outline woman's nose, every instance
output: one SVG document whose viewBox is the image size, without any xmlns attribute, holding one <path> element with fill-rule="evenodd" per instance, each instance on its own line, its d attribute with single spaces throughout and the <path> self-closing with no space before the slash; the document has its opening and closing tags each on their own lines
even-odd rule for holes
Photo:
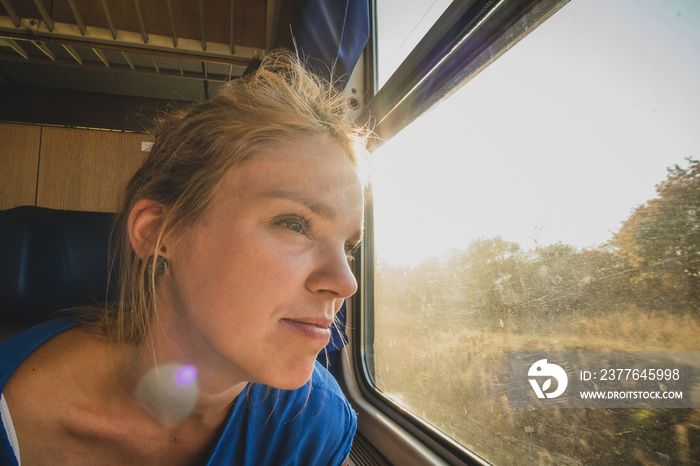
<svg viewBox="0 0 700 466">
<path fill-rule="evenodd" d="M 345 298 L 350 296 L 356 292 L 357 288 L 357 282 L 350 268 L 345 251 L 343 247 L 326 250 L 318 252 L 316 265 L 309 276 L 307 282 L 308 289 L 313 292 L 328 292 L 339 298 Z"/>
</svg>

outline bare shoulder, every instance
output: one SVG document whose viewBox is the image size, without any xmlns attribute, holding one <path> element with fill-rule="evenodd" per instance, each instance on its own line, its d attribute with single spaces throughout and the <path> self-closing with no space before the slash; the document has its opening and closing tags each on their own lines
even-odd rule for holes
<svg viewBox="0 0 700 466">
<path fill-rule="evenodd" d="M 47 400 L 55 401 L 55 393 L 78 382 L 72 376 L 81 370 L 81 365 L 87 363 L 88 358 L 92 360 L 100 346 L 97 339 L 89 337 L 82 328 L 73 328 L 59 334 L 39 347 L 22 362 L 9 379 L 5 387 L 4 392 L 7 398 L 12 401 L 13 412 L 19 411 L 13 406 L 40 405 L 47 404 Z M 43 396 L 49 395 L 48 400 Z"/>
<path fill-rule="evenodd" d="M 65 443 L 70 435 L 70 429 L 76 417 L 85 415 L 79 405 L 80 400 L 84 397 L 87 379 L 96 375 L 86 369 L 99 355 L 103 348 L 98 340 L 90 337 L 80 328 L 74 328 L 61 333 L 38 348 L 24 360 L 11 376 L 3 391 L 8 404 L 19 443 L 22 460 L 28 464 L 42 464 L 43 460 L 59 461 L 65 457 Z M 45 457 L 36 457 L 40 453 Z"/>
<path fill-rule="evenodd" d="M 115 369 L 119 364 L 119 350 L 123 345 L 102 340 L 79 327 L 60 334 L 40 347 L 23 362 L 11 377 L 4 390 L 19 442 L 21 461 L 26 464 L 200 464 L 210 449 L 214 431 L 199 424 L 185 424 L 174 429 L 167 429 L 156 422 L 135 400 L 128 389 L 129 383 L 122 384 Z"/>
</svg>

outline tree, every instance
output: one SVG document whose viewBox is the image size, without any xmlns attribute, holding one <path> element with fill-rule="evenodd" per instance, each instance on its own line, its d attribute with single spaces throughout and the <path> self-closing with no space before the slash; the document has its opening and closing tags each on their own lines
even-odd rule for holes
<svg viewBox="0 0 700 466">
<path fill-rule="evenodd" d="M 615 236 L 613 242 L 619 253 L 638 272 L 633 276 L 632 283 L 647 296 L 670 303 L 690 306 L 700 298 L 700 162 L 689 158 L 689 168 L 683 168 L 677 165 L 669 169 L 667 179 L 657 186 L 658 198 L 651 200 L 637 208 Z"/>
</svg>

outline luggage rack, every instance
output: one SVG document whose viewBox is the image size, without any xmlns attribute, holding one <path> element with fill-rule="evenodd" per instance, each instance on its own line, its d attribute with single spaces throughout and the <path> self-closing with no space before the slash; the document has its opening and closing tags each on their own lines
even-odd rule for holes
<svg viewBox="0 0 700 466">
<path fill-rule="evenodd" d="M 164 77 L 198 81 L 200 88 L 203 81 L 222 82 L 240 76 L 253 66 L 272 48 L 278 46 L 278 29 L 285 30 L 280 17 L 291 15 L 291 2 L 273 0 L 108 0 L 0 0 L 0 72 L 9 82 L 26 81 L 24 77 L 30 76 L 31 86 L 61 88 L 63 80 L 67 89 L 72 81 L 94 81 L 99 74 L 100 92 L 126 95 L 130 91 L 118 88 L 120 80 L 133 86 L 134 76 L 124 80 L 124 73 L 141 76 L 145 86 L 149 75 L 155 78 L 150 87 L 157 87 L 157 77 Z M 180 91 L 182 100 L 197 100 L 196 96 L 187 94 L 187 83 L 183 83 L 185 89 Z"/>
</svg>

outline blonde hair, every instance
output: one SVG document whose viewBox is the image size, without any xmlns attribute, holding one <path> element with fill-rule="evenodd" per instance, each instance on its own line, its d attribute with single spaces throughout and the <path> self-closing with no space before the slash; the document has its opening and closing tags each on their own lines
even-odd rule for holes
<svg viewBox="0 0 700 466">
<path fill-rule="evenodd" d="M 151 152 L 127 185 L 120 216 L 115 227 L 118 295 L 115 302 L 107 304 L 90 323 L 93 328 L 115 340 L 139 342 L 148 334 L 155 312 L 155 267 L 147 267 L 131 247 L 127 228 L 128 218 L 136 203 L 142 199 L 151 199 L 165 206 L 152 254 L 157 255 L 162 245 L 190 227 L 201 217 L 226 173 L 241 162 L 270 147 L 317 135 L 325 135 L 334 140 L 356 166 L 359 157 L 364 155 L 368 131 L 355 125 L 349 118 L 343 96 L 329 83 L 309 72 L 297 57 L 288 52 L 272 52 L 266 57 L 256 72 L 226 84 L 214 98 L 168 116 L 161 121 L 155 133 L 155 140 Z"/>
</svg>

